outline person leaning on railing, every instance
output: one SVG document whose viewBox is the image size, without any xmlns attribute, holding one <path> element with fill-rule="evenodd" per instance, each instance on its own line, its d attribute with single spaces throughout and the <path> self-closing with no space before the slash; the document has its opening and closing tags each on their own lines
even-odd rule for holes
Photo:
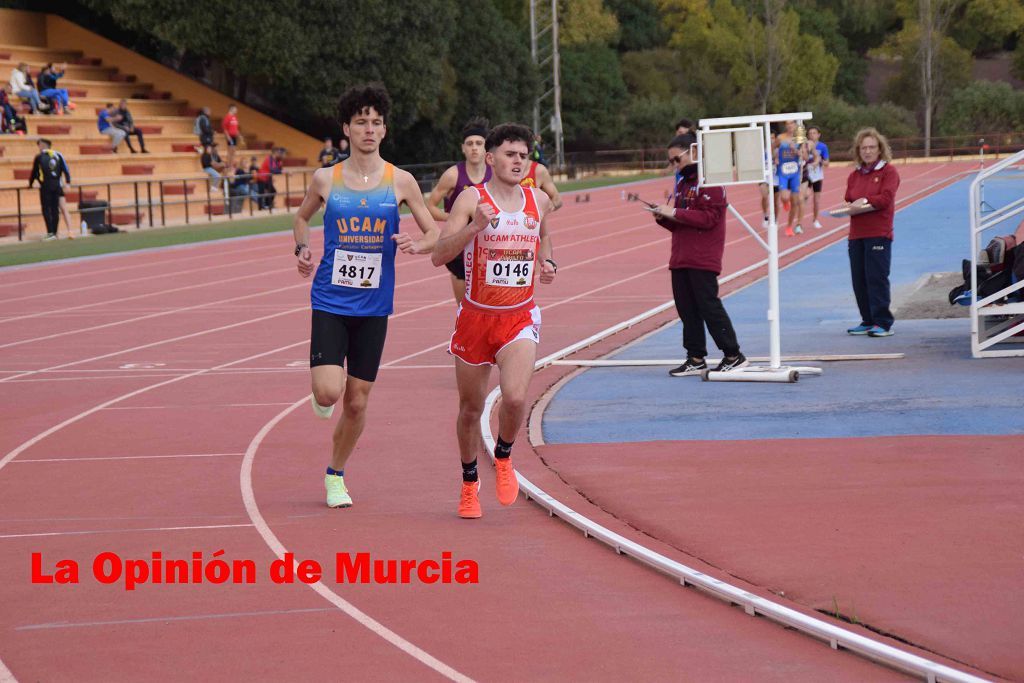
<svg viewBox="0 0 1024 683">
<path fill-rule="evenodd" d="M 891 250 L 894 234 L 894 220 L 895 198 L 900 182 L 899 174 L 891 163 L 891 149 L 886 138 L 873 128 L 864 128 L 856 134 L 852 151 L 856 166 L 849 176 L 845 196 L 846 204 L 840 211 L 850 214 L 849 253 L 853 289 L 861 318 L 860 324 L 847 330 L 849 334 L 876 337 L 891 336 L 894 317 L 890 309 L 891 298 L 890 285 Z"/>
</svg>

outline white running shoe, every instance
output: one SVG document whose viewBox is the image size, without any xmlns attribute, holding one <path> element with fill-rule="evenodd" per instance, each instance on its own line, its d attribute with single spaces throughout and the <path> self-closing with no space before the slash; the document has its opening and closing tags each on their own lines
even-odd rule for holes
<svg viewBox="0 0 1024 683">
<path fill-rule="evenodd" d="M 316 400 L 314 395 L 311 394 L 311 404 L 315 415 L 323 419 L 328 419 L 332 416 L 335 406 L 333 405 L 325 407 L 319 405 Z"/>
<path fill-rule="evenodd" d="M 331 508 L 343 508 L 352 506 L 353 503 L 345 485 L 343 476 L 326 474 L 325 478 L 326 498 L 327 506 Z"/>
<path fill-rule="evenodd" d="M 819 220 L 815 220 L 812 226 L 816 229 L 822 229 L 822 225 Z"/>
</svg>

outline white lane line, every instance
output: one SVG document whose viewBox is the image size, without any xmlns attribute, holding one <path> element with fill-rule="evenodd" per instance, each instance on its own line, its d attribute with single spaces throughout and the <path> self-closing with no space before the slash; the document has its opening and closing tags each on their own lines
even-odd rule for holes
<svg viewBox="0 0 1024 683">
<path fill-rule="evenodd" d="M 307 585 L 315 592 L 364 627 L 431 669 L 452 681 L 472 681 L 468 677 L 428 653 L 371 617 L 330 589 L 320 581 Z M 284 418 L 298 408 L 308 404 L 310 398 L 306 395 L 281 412 L 263 426 L 253 438 L 247 449 L 240 472 L 240 486 L 244 505 L 254 526 L 267 545 L 279 558 L 283 558 L 287 550 L 269 527 L 262 515 L 256 502 L 252 480 L 252 467 L 258 449 L 269 432 Z"/>
<path fill-rule="evenodd" d="M 179 531 L 186 530 L 202 530 L 232 528 L 249 528 L 254 525 L 248 524 L 236 524 L 214 525 L 168 527 L 108 529 L 52 532 L 46 532 L 19 534 L 12 534 L 0 535 L 0 539 L 10 539 L 44 537 L 88 535 L 117 533 Z"/>
<path fill-rule="evenodd" d="M 0 661 L 0 683 L 17 683 L 17 679 L 15 678 L 13 674 L 7 667 L 1 659 Z"/>
<path fill-rule="evenodd" d="M 138 282 L 150 282 L 163 276 L 155 273 L 139 277 L 76 287 L 72 289 L 46 292 L 19 297 L 3 298 L 4 306 L 16 302 L 42 298 L 47 298 L 96 289 L 106 289 Z M 196 268 L 174 271 L 169 274 L 176 278 L 185 275 L 189 275 L 205 271 L 221 269 L 266 261 L 269 258 L 265 256 L 257 258 L 241 260 L 234 260 L 227 264 L 221 263 Z M 155 295 L 163 293 L 163 291 L 157 291 L 147 295 Z M 0 319 L 0 323 L 7 322 L 6 318 Z"/>
<path fill-rule="evenodd" d="M 334 612 L 334 608 L 328 607 L 319 608 L 305 608 L 222 613 L 156 617 L 100 621 L 82 622 L 54 622 L 13 627 L 15 631 L 27 631 L 72 628 L 95 627 L 118 625 L 175 622 L 267 616 L 279 616 L 295 614 L 303 614 L 327 612 Z"/>
<path fill-rule="evenodd" d="M 126 460 L 168 459 L 187 458 L 211 458 L 237 456 L 241 456 L 245 453 L 211 453 L 207 454 L 188 454 L 121 456 L 86 457 L 68 458 L 21 459 L 16 460 L 15 464 L 33 463 L 80 462 L 93 461 Z"/>
<path fill-rule="evenodd" d="M 982 679 L 931 660 L 904 651 L 800 612 L 710 576 L 676 561 L 610 530 L 559 501 L 517 472 L 517 476 L 527 498 L 571 525 L 583 531 L 585 537 L 594 537 L 615 550 L 617 554 L 625 554 L 659 571 L 667 573 L 680 581 L 681 585 L 697 587 L 731 603 L 741 605 L 750 616 L 762 615 L 830 643 L 834 649 L 842 647 L 873 661 L 880 661 L 895 668 L 925 676 L 930 680 L 946 680 L 967 683 L 984 683 Z M 668 309 L 672 302 L 668 302 L 536 361 L 536 370 Z M 495 442 L 491 428 L 491 414 L 501 394 L 500 386 L 496 386 L 488 395 L 480 421 L 485 444 L 492 459 Z M 795 251 L 842 229 L 845 225 L 787 250 L 783 254 Z M 723 282 L 734 279 L 751 268 L 747 267 L 722 279 Z M 813 255 L 813 253 L 784 266 L 789 267 Z M 912 194 L 908 198 L 920 195 L 923 190 Z M 928 187 L 934 187 L 948 180 L 943 180 Z"/>
<path fill-rule="evenodd" d="M 218 404 L 201 404 L 195 403 L 187 404 L 156 406 L 114 406 L 106 410 L 159 410 L 182 409 L 199 409 L 206 410 L 211 408 L 244 407 L 252 407 L 275 406 L 288 405 L 288 403 L 276 402 L 266 402 L 262 403 L 240 403 Z"/>
</svg>

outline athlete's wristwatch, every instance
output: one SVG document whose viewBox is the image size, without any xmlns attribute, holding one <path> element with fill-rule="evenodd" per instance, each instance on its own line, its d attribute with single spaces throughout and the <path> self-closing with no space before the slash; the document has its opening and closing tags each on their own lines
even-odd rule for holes
<svg viewBox="0 0 1024 683">
<path fill-rule="evenodd" d="M 304 244 L 297 244 L 294 251 L 294 256 L 298 257 L 302 251 L 304 249 L 308 247 L 308 245 Z"/>
<path fill-rule="evenodd" d="M 555 269 L 556 274 L 557 272 L 557 266 L 556 262 L 549 258 L 544 260 L 548 263 Z"/>
</svg>

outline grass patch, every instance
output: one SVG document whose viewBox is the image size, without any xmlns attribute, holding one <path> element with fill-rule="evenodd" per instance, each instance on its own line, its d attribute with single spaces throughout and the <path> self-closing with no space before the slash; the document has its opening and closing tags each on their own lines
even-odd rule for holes
<svg viewBox="0 0 1024 683">
<path fill-rule="evenodd" d="M 193 224 L 163 228 L 137 230 L 130 227 L 117 234 L 93 236 L 71 240 L 38 241 L 34 240 L 0 246 L 0 267 L 95 255 L 202 242 L 233 237 L 289 230 L 292 225 L 293 215 L 285 213 L 256 218 L 210 223 L 197 222 Z M 564 192 L 593 189 L 662 177 L 657 172 L 622 176 L 598 176 L 559 184 L 559 191 Z M 317 213 L 310 221 L 312 226 L 322 222 L 322 213 Z"/>
</svg>

